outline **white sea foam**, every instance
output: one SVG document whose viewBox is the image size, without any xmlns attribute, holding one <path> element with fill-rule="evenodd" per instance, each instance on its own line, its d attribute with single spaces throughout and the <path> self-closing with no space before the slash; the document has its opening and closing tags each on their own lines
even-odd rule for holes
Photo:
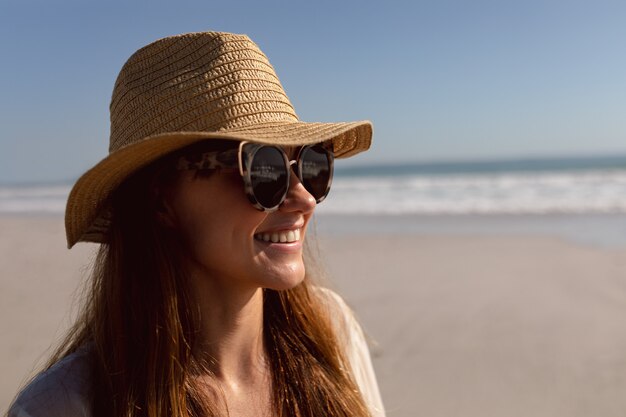
<svg viewBox="0 0 626 417">
<path fill-rule="evenodd" d="M 626 170 L 608 170 L 604 171 L 537 172 L 490 174 L 434 175 L 413 175 L 378 177 L 339 177 L 335 179 L 329 198 L 318 209 L 323 213 L 412 214 L 537 214 L 560 213 L 626 213 Z"/>
<path fill-rule="evenodd" d="M 427 175 L 421 174 L 377 176 L 336 176 L 329 197 L 317 209 L 319 213 L 340 214 L 344 213 L 381 214 L 549 214 L 556 213 L 581 214 L 626 213 L 626 170 L 608 170 L 466 174 Z M 70 189 L 69 185 L 52 186 L 0 186 L 0 213 L 63 213 Z"/>
<path fill-rule="evenodd" d="M 54 186 L 0 186 L 0 213 L 63 213 L 69 192 L 72 187 L 65 185 L 56 185 Z"/>
</svg>

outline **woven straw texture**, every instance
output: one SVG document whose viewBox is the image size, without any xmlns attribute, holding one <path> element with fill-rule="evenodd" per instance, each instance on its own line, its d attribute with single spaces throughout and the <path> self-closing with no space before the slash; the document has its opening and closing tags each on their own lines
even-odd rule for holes
<svg viewBox="0 0 626 417">
<path fill-rule="evenodd" d="M 371 143 L 372 127 L 369 121 L 337 123 L 309 123 L 300 121 L 268 59 L 247 36 L 215 32 L 199 32 L 164 38 L 142 48 L 132 55 L 123 67 L 115 84 L 110 107 L 111 127 L 109 155 L 82 176 L 75 184 L 68 199 L 65 218 L 68 248 L 80 241 L 104 242 L 109 223 L 108 204 L 111 195 L 120 184 L 137 170 L 171 152 L 199 141 L 220 138 L 281 145 L 302 145 L 332 140 L 336 158 L 347 157 L 368 149 Z"/>
</svg>

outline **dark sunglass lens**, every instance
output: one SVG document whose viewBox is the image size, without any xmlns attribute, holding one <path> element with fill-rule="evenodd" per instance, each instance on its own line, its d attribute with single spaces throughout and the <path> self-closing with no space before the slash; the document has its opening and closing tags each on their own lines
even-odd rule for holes
<svg viewBox="0 0 626 417">
<path fill-rule="evenodd" d="M 250 167 L 250 175 L 251 183 L 254 195 L 258 203 L 267 208 L 275 207 L 281 203 L 287 191 L 288 183 L 287 175 L 288 174 L 283 155 L 277 148 L 271 147 L 261 147 L 255 154 Z"/>
<path fill-rule="evenodd" d="M 332 173 L 332 165 L 330 159 L 331 157 L 326 150 L 318 146 L 313 147 L 304 148 L 301 155 L 301 180 L 304 186 L 319 203 L 327 194 Z"/>
</svg>

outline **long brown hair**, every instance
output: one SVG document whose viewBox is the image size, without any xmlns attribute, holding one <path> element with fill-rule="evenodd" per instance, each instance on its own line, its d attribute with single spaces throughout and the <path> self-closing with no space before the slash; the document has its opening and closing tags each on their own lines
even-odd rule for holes
<svg viewBox="0 0 626 417">
<path fill-rule="evenodd" d="M 112 202 L 112 220 L 107 243 L 102 243 L 94 265 L 92 278 L 80 316 L 51 360 L 49 366 L 82 346 L 90 345 L 92 382 L 91 397 L 94 416 L 219 416 L 219 395 L 212 399 L 201 393 L 201 388 L 194 376 L 209 370 L 192 355 L 199 322 L 186 271 L 181 261 L 183 244 L 175 231 L 162 225 L 156 217 L 158 199 L 153 194 L 155 178 L 161 183 L 168 181 L 168 175 L 162 175 L 161 163 L 145 169 L 124 183 L 118 190 Z M 370 416 L 369 412 L 354 380 L 328 311 L 324 306 L 321 292 L 314 287 L 310 260 L 306 255 L 307 272 L 304 281 L 294 288 L 284 291 L 264 290 L 264 341 L 270 364 L 273 410 L 276 416 Z"/>
</svg>

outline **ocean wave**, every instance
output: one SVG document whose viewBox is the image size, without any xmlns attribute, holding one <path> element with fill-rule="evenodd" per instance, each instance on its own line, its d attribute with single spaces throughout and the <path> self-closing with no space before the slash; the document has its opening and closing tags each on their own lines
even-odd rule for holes
<svg viewBox="0 0 626 417">
<path fill-rule="evenodd" d="M 56 185 L 52 186 L 38 185 L 33 186 L 20 186 L 0 187 L 0 213 L 63 213 L 65 209 L 65 205 L 71 188 L 69 185 Z"/>
<path fill-rule="evenodd" d="M 591 171 L 519 173 L 433 176 L 417 175 L 378 177 L 340 177 L 335 180 L 329 197 L 319 209 L 321 213 L 413 214 L 537 214 L 560 213 L 626 213 L 626 170 L 607 170 L 603 171 Z"/>
<path fill-rule="evenodd" d="M 317 209 L 319 213 L 354 214 L 538 214 L 564 213 L 573 214 L 598 213 L 626 213 L 626 170 L 613 170 L 538 172 L 514 172 L 494 174 L 413 175 L 361 176 L 336 176 L 329 197 Z M 45 186 L 0 187 L 0 213 L 63 213 L 70 189 L 69 185 Z"/>
</svg>

